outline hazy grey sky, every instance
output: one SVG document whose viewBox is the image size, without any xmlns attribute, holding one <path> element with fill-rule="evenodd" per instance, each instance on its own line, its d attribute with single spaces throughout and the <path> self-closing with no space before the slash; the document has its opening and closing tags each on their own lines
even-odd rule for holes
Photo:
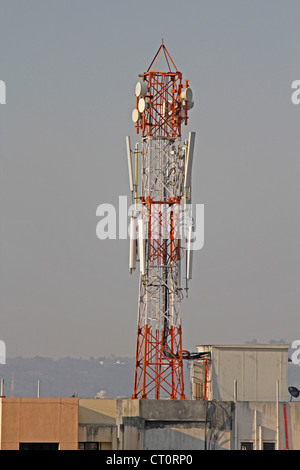
<svg viewBox="0 0 300 470">
<path fill-rule="evenodd" d="M 86 357 L 113 354 L 134 356 L 135 347 L 138 292 L 138 274 L 128 275 L 128 241 L 100 241 L 96 236 L 96 208 L 103 203 L 117 204 L 119 195 L 129 195 L 126 161 L 125 136 L 130 134 L 133 144 L 136 138 L 131 113 L 135 103 L 134 88 L 139 74 L 146 71 L 163 38 L 178 68 L 189 81 L 194 93 L 195 105 L 185 132 L 196 131 L 196 141 L 193 178 L 193 200 L 205 205 L 205 245 L 194 257 L 194 274 L 188 298 L 182 304 L 183 348 L 194 350 L 196 344 L 241 343 L 257 338 L 260 343 L 282 338 L 289 342 L 300 337 L 300 219 L 300 107 L 291 103 L 291 82 L 300 78 L 300 1 L 234 0 L 139 1 L 63 0 L 0 0 L 0 78 L 7 84 L 7 105 L 0 105 L 0 268 L 0 296 L 1 302 L 0 337 L 6 344 L 8 356 Z"/>
</svg>

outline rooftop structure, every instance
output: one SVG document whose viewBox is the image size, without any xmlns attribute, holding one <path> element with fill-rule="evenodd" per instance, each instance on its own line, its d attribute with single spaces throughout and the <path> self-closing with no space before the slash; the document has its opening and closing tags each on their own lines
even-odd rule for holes
<svg viewBox="0 0 300 470">
<path fill-rule="evenodd" d="M 232 401 L 236 400 L 241 401 L 274 401 L 276 397 L 280 400 L 288 400 L 288 356 L 289 344 L 233 344 L 229 345 L 207 345 L 197 346 L 197 350 L 202 353 L 209 353 L 209 359 L 193 362 L 191 366 L 191 399 L 199 399 Z"/>
</svg>

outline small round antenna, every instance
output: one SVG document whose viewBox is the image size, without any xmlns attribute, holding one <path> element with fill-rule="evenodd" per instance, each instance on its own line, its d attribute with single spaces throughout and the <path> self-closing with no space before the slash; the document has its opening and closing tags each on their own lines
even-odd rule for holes
<svg viewBox="0 0 300 470">
<path fill-rule="evenodd" d="M 288 390 L 291 396 L 291 400 L 293 396 L 293 398 L 298 398 L 300 394 L 300 390 L 297 388 L 293 386 L 289 386 L 291 387 L 288 387 Z"/>
</svg>

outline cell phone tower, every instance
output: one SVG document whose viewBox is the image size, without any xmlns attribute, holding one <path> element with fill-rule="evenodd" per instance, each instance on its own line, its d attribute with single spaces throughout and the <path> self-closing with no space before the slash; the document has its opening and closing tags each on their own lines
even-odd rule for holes
<svg viewBox="0 0 300 470">
<path fill-rule="evenodd" d="M 140 263 L 137 333 L 133 398 L 156 398 L 185 399 L 183 371 L 183 363 L 185 359 L 197 358 L 197 353 L 190 353 L 182 349 L 182 330 L 180 314 L 180 304 L 188 287 L 187 283 L 191 276 L 192 252 L 190 244 L 191 225 L 187 230 L 188 220 L 187 208 L 191 203 L 191 175 L 195 133 L 190 131 L 188 139 L 181 143 L 181 126 L 188 123 L 188 112 L 193 106 L 193 95 L 187 80 L 182 81 L 182 73 L 178 71 L 163 41 L 147 71 L 140 75 L 140 80 L 135 87 L 136 105 L 132 113 L 132 119 L 135 124 L 136 133 L 142 135 L 141 148 L 138 143 L 131 150 L 130 137 L 126 137 L 130 189 L 133 197 L 133 209 L 130 216 L 130 238 L 129 269 L 131 274 L 136 268 L 136 261 Z M 184 258 L 186 262 L 185 284 L 182 288 L 181 265 Z M 164 59 L 167 71 L 162 72 L 156 69 L 160 57 Z M 182 237 L 183 228 L 188 237 Z"/>
</svg>

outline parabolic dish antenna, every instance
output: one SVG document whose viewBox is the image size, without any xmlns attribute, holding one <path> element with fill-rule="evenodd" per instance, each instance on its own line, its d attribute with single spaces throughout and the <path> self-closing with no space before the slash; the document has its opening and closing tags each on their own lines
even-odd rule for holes
<svg viewBox="0 0 300 470">
<path fill-rule="evenodd" d="M 135 95 L 138 97 L 142 97 L 146 96 L 147 92 L 148 92 L 148 88 L 146 83 L 144 82 L 139 82 L 136 84 L 135 91 Z"/>
<path fill-rule="evenodd" d="M 140 118 L 140 114 L 138 110 L 136 109 L 135 108 L 132 112 L 132 120 L 134 123 L 138 122 L 138 121 Z"/>
<path fill-rule="evenodd" d="M 293 386 L 288 387 L 288 390 L 291 396 L 295 398 L 298 398 L 300 394 L 300 390 L 297 388 Z"/>
<path fill-rule="evenodd" d="M 138 104 L 138 109 L 140 113 L 143 113 L 145 111 L 146 107 L 146 103 L 144 98 L 140 98 Z"/>
</svg>

